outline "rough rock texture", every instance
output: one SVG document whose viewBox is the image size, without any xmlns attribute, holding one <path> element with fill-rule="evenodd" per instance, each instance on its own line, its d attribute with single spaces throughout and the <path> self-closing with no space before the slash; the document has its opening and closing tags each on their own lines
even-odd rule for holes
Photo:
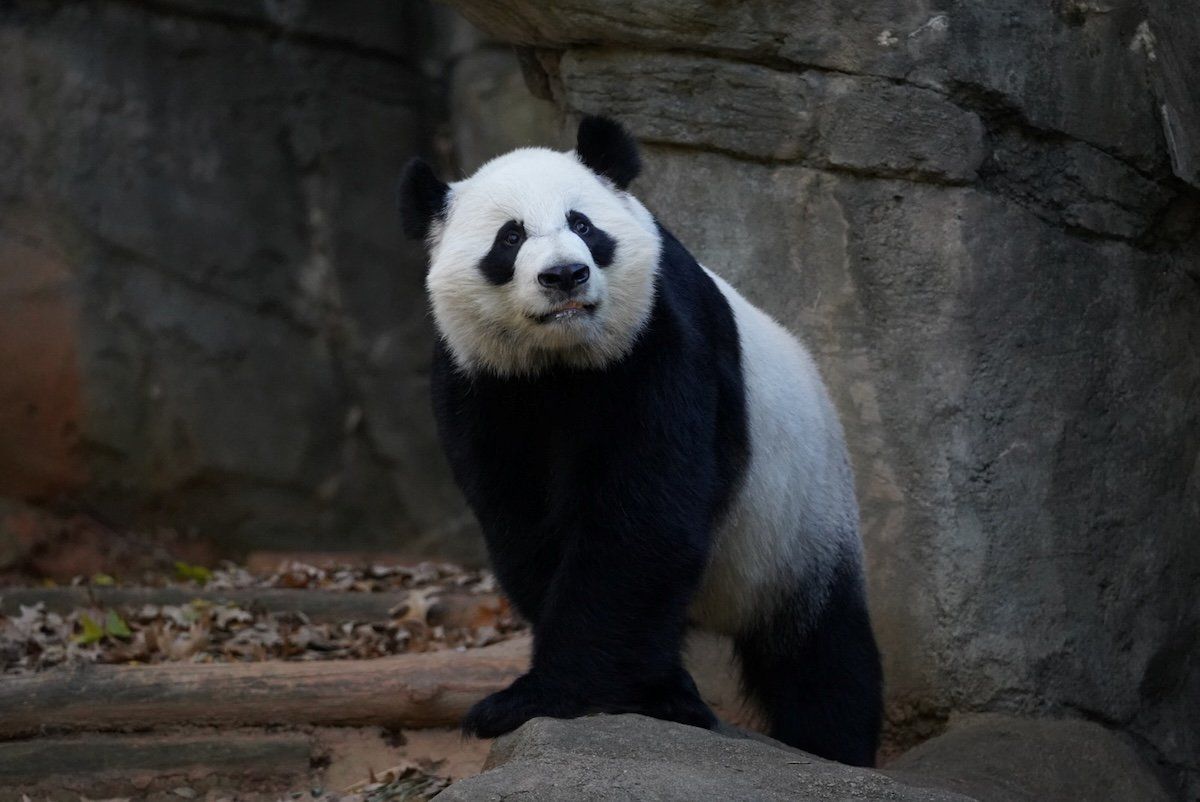
<svg viewBox="0 0 1200 802">
<path fill-rule="evenodd" d="M 483 774 L 456 783 L 437 797 L 442 801 L 522 799 L 534 802 L 565 800 L 735 800 L 900 800 L 948 802 L 970 798 L 946 791 L 908 786 L 879 773 L 825 761 L 768 740 L 736 737 L 634 715 L 620 715 L 571 720 L 535 719 L 495 743 Z"/>
<path fill-rule="evenodd" d="M 977 114 L 961 109 L 936 92 L 879 79 L 852 77 L 830 73 L 784 71 L 756 65 L 685 54 L 589 50 L 566 52 L 559 67 L 567 106 L 577 110 L 601 107 L 633 127 L 645 141 L 693 145 L 759 159 L 802 162 L 820 167 L 898 175 L 917 174 L 960 183 L 973 178 L 984 156 L 984 128 Z M 890 139 L 886 151 L 877 147 L 880 138 Z M 728 102 L 713 103 L 713 98 L 728 98 Z"/>
<path fill-rule="evenodd" d="M 208 0 L 74 4 L 22 0 L 0 4 L 0 495 L 84 511 L 115 526 L 172 526 L 216 538 L 224 548 L 373 548 L 480 561 L 483 549 L 434 439 L 426 382 L 432 335 L 423 291 L 423 250 L 400 237 L 394 202 L 395 180 L 406 158 L 424 153 L 452 176 L 513 147 L 557 141 L 560 113 L 552 103 L 530 98 L 511 48 L 486 39 L 453 13 L 424 2 L 252 2 Z"/>
<path fill-rule="evenodd" d="M 597 716 L 573 720 L 535 719 L 494 744 L 482 775 L 458 782 L 438 799 L 458 800 L 695 799 L 816 800 L 861 799 L 924 800 L 976 799 L 985 802 L 1069 802 L 1117 799 L 1133 802 L 1164 802 L 1170 798 L 1157 775 L 1126 739 L 1096 724 L 1078 720 L 1033 720 L 985 713 L 955 721 L 949 732 L 914 749 L 881 772 L 859 769 L 825 761 L 762 736 L 724 727 L 720 734 L 634 715 Z"/>
<path fill-rule="evenodd" d="M 886 768 L 888 774 L 904 782 L 953 790 L 986 802 L 1077 802 L 1081 800 L 1122 800 L 1126 802 L 1167 802 L 1170 798 L 1159 778 L 1127 740 L 1097 724 L 1078 720 L 1034 720 L 994 714 L 980 714 L 956 721 L 948 732 L 907 752 Z"/>
<path fill-rule="evenodd" d="M 1161 0 L 1147 5 L 1151 23 L 1138 29 L 1133 43 L 1160 65 L 1152 72 L 1156 93 L 1161 101 L 1160 109 L 1165 137 L 1175 173 L 1194 187 L 1200 187 L 1200 96 L 1195 91 L 1195 77 L 1200 71 L 1200 15 L 1189 0 Z"/>
<path fill-rule="evenodd" d="M 452 178 L 465 177 L 490 158 L 516 148 L 529 146 L 570 147 L 560 136 L 562 112 L 550 101 L 532 97 L 525 83 L 522 70 L 510 46 L 484 37 L 459 17 L 451 25 L 450 56 L 450 129 L 454 167 Z"/>
<path fill-rule="evenodd" d="M 394 181 L 404 159 L 417 152 L 433 153 L 437 121 L 444 119 L 445 22 L 424 3 L 385 4 L 249 3 L 213 0 L 68 4 L 20 0 L 0 9 L 0 494 L 85 509 L 117 525 L 192 527 L 233 547 L 374 547 L 478 559 L 480 548 L 434 441 L 426 381 L 431 334 L 425 315 L 422 250 L 401 239 L 394 211 Z"/>
<path fill-rule="evenodd" d="M 484 30 L 523 47 L 533 90 L 552 97 L 569 115 L 592 112 L 620 115 L 646 144 L 646 173 L 633 188 L 702 260 L 807 339 L 823 368 L 846 424 L 858 475 L 875 619 L 886 661 L 891 722 L 900 734 L 937 727 L 952 710 L 1077 712 L 1125 729 L 1175 774 L 1186 794 L 1200 794 L 1200 596 L 1200 359 L 1200 195 L 1195 188 L 1196 84 L 1194 17 L 1181 3 L 1146 17 L 1142 3 L 941 3 L 874 0 L 854 6 L 827 2 L 673 0 L 539 3 L 525 0 L 453 0 L 453 5 Z"/>
<path fill-rule="evenodd" d="M 545 128 L 582 111 L 618 114 L 649 145 L 638 191 L 696 253 L 810 342 L 847 424 L 858 472 L 877 626 L 887 661 L 891 721 L 903 734 L 936 729 L 952 710 L 1076 711 L 1126 730 L 1176 775 L 1185 794 L 1200 795 L 1200 634 L 1200 295 L 1200 21 L 1189 0 L 1042 3 L 867 0 L 862 3 L 688 0 L 453 0 L 487 35 L 472 34 L 422 3 L 172 0 L 84 3 L 0 2 L 0 495 L 88 511 L 113 524 L 190 526 L 236 547 L 404 548 L 478 559 L 480 546 L 432 437 L 425 376 L 429 340 L 418 247 L 400 241 L 393 210 L 394 175 L 413 151 L 466 170 L 510 146 L 570 140 Z M 525 96 L 499 40 L 520 44 L 528 87 L 555 106 Z M 0 560 L 19 560 L 25 541 L 0 533 Z"/>
</svg>

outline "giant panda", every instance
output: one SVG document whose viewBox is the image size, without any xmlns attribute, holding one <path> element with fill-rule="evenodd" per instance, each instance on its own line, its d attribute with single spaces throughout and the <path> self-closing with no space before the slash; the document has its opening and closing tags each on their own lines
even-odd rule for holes
<svg viewBox="0 0 1200 802">
<path fill-rule="evenodd" d="M 455 478 L 481 525 L 498 581 L 534 631 L 531 669 L 508 687 L 473 706 L 462 724 L 467 733 L 494 738 L 535 717 L 632 712 L 711 729 L 717 722 L 682 663 L 681 649 L 688 624 L 732 636 L 746 691 L 766 716 L 775 739 L 849 765 L 873 765 L 881 720 L 881 668 L 865 600 L 863 561 L 853 480 L 841 426 L 811 357 L 796 338 L 696 260 L 627 189 L 641 168 L 636 141 L 618 124 L 601 116 L 583 118 L 573 152 L 527 147 L 493 159 L 466 179 L 447 185 L 420 159 L 407 164 L 400 183 L 403 230 L 428 246 L 427 289 L 438 334 L 431 381 L 437 428 Z"/>
</svg>

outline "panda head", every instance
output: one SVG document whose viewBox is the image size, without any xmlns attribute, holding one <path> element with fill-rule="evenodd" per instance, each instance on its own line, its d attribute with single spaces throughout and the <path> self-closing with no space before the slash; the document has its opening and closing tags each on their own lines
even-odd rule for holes
<svg viewBox="0 0 1200 802">
<path fill-rule="evenodd" d="M 565 153 L 541 148 L 520 149 L 489 161 L 467 179 L 448 185 L 439 180 L 425 162 L 415 159 L 406 166 L 401 184 L 401 213 L 406 234 L 427 240 L 430 260 L 426 282 L 438 330 L 460 370 L 513 376 L 534 374 L 556 365 L 598 369 L 626 355 L 647 321 L 653 304 L 661 243 L 656 224 L 646 208 L 625 190 L 641 168 L 635 141 L 620 125 L 600 117 L 585 117 L 579 126 L 576 149 Z"/>
</svg>

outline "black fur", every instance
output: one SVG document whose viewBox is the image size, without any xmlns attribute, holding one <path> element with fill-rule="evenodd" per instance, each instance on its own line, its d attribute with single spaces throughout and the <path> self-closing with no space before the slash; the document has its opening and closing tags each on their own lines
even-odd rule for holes
<svg viewBox="0 0 1200 802">
<path fill-rule="evenodd" d="M 426 237 L 434 220 L 444 214 L 449 187 L 436 176 L 429 164 L 419 158 L 413 158 L 406 164 L 401 176 L 399 188 L 399 202 L 403 232 L 411 239 L 422 239 Z"/>
<path fill-rule="evenodd" d="M 771 736 L 792 746 L 851 765 L 874 766 L 881 724 L 882 694 L 882 667 L 870 624 L 857 558 L 847 554 L 822 609 L 810 626 L 805 591 L 782 603 L 759 627 L 741 634 L 735 641 L 742 668 L 743 685 L 749 696 L 757 701 L 771 722 Z"/>
<path fill-rule="evenodd" d="M 576 153 L 584 164 L 594 172 L 609 179 L 619 189 L 626 189 L 641 171 L 641 162 L 636 141 L 621 125 L 607 118 L 596 116 L 586 116 L 581 120 L 577 133 Z"/>
<path fill-rule="evenodd" d="M 615 254 L 616 242 L 604 231 L 596 227 L 587 216 L 580 212 L 572 210 L 568 214 L 568 224 L 587 246 L 597 266 L 603 268 L 611 265 Z"/>
<path fill-rule="evenodd" d="M 571 717 L 594 711 L 634 712 L 706 727 L 716 722 L 681 663 L 680 651 L 688 606 L 706 565 L 715 524 L 730 500 L 747 460 L 747 434 L 738 334 L 730 307 L 712 280 L 670 234 L 662 230 L 664 245 L 655 303 L 649 323 L 629 356 L 603 370 L 554 369 L 530 379 L 461 374 L 442 345 L 436 351 L 433 375 L 434 406 L 439 430 L 457 480 L 483 526 L 493 564 L 504 590 L 533 626 L 535 647 L 531 671 L 507 689 L 476 704 L 464 721 L 464 730 L 487 737 L 505 733 L 537 715 Z"/>
<path fill-rule="evenodd" d="M 499 229 L 490 249 L 480 262 L 479 269 L 491 284 L 502 285 L 511 280 L 514 274 L 516 257 L 526 238 L 525 232 L 520 223 L 510 220 Z M 508 241 L 515 238 L 515 243 Z"/>
</svg>

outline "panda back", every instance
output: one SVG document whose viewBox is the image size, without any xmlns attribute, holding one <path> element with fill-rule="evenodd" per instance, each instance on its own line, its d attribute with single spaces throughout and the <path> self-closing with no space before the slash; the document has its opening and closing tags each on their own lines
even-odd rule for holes
<svg viewBox="0 0 1200 802">
<path fill-rule="evenodd" d="M 816 616 L 840 565 L 847 560 L 861 561 L 857 505 L 842 428 L 813 360 L 799 340 L 764 312 L 755 307 L 723 279 L 704 268 L 732 309 L 738 332 L 745 397 L 748 461 L 740 484 L 718 529 L 705 581 L 693 605 L 693 618 L 708 628 L 733 635 L 769 615 L 786 599 L 795 606 L 797 592 L 801 593 L 799 615 Z"/>
</svg>

